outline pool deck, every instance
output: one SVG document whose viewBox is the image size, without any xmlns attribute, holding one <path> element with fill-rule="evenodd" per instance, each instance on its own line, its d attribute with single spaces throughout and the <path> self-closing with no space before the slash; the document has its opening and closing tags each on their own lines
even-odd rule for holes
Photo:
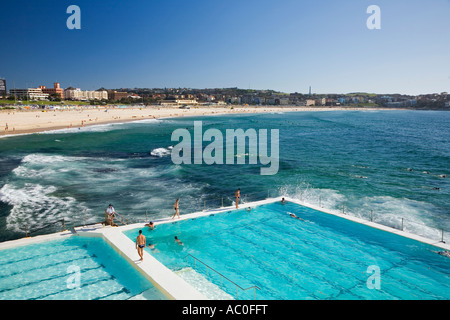
<svg viewBox="0 0 450 320">
<path fill-rule="evenodd" d="M 69 236 L 75 234 L 88 237 L 101 237 L 168 298 L 176 300 L 208 300 L 205 296 L 168 268 L 161 263 L 150 254 L 144 250 L 143 261 L 141 262 L 133 241 L 126 236 L 123 232 L 129 230 L 147 228 L 144 223 L 137 223 L 118 227 L 104 226 L 101 224 L 82 226 L 74 228 L 74 232 L 68 231 L 48 235 L 38 236 L 31 238 L 27 238 L 0 243 L 0 249 L 12 248 L 12 247 L 52 240 L 59 239 L 64 236 Z M 429 239 L 400 230 L 369 221 L 337 211 L 329 210 L 294 199 L 288 197 L 284 197 L 287 202 L 291 202 L 306 207 L 378 229 L 382 230 L 431 245 L 441 249 L 450 251 L 450 245 L 439 241 Z M 237 209 L 231 206 L 187 214 L 180 215 L 180 218 L 175 219 L 167 218 L 153 220 L 155 226 L 162 224 L 202 217 L 229 211 Z M 243 209 L 281 201 L 282 197 L 278 197 L 259 201 L 241 204 L 238 209 Z"/>
</svg>

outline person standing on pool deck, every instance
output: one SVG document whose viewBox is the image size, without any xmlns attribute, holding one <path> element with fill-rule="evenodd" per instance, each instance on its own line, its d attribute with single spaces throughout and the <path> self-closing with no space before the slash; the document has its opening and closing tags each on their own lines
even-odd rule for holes
<svg viewBox="0 0 450 320">
<path fill-rule="evenodd" d="M 139 230 L 139 234 L 136 240 L 136 248 L 141 259 L 139 260 L 143 261 L 143 248 L 145 248 L 146 244 L 146 239 L 144 235 L 142 235 L 142 230 Z"/>
<path fill-rule="evenodd" d="M 236 201 L 236 209 L 238 209 L 239 202 L 240 196 L 240 188 L 238 188 L 235 193 Z"/>
<path fill-rule="evenodd" d="M 173 216 L 172 217 L 173 220 L 176 214 L 178 217 L 179 218 L 180 218 L 179 213 L 179 198 L 177 198 L 176 203 L 175 201 L 174 208 L 175 212 Z"/>
<path fill-rule="evenodd" d="M 115 216 L 115 212 L 116 214 L 114 207 L 113 208 L 112 204 L 109 204 L 108 208 L 106 210 L 107 218 L 109 219 L 110 223 L 113 227 L 114 223 L 114 221 L 113 220 Z"/>
</svg>

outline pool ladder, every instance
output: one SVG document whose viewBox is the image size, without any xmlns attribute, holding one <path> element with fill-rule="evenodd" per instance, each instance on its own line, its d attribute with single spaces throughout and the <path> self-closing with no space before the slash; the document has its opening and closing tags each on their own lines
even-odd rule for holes
<svg viewBox="0 0 450 320">
<path fill-rule="evenodd" d="M 244 289 L 233 281 L 228 278 L 217 271 L 203 262 L 197 258 L 190 254 L 188 254 L 185 258 L 185 259 L 188 263 L 188 258 L 190 257 L 194 259 L 194 269 L 197 261 L 207 267 L 207 277 L 209 276 L 208 271 L 209 269 L 218 274 L 221 278 L 221 283 L 220 287 L 222 288 L 223 284 L 223 279 L 225 279 L 236 286 L 236 301 L 238 298 L 239 288 L 243 291 L 247 291 L 248 290 L 253 289 L 254 297 L 254 301 L 256 298 L 256 289 L 261 290 L 258 286 L 255 285 Z"/>
</svg>

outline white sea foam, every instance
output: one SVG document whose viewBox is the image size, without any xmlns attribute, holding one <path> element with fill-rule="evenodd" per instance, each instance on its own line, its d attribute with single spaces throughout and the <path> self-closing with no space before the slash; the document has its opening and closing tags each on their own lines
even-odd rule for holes
<svg viewBox="0 0 450 320">
<path fill-rule="evenodd" d="M 141 122 L 142 124 L 149 123 L 158 123 L 163 121 L 159 119 L 144 119 L 142 120 L 138 120 L 127 122 L 128 123 L 136 123 L 140 124 Z"/>
<path fill-rule="evenodd" d="M 171 154 L 172 147 L 171 146 L 166 149 L 167 148 L 158 148 L 154 149 L 150 152 L 150 156 L 151 155 L 155 157 L 162 157 L 167 156 Z"/>
<path fill-rule="evenodd" d="M 64 134 L 69 133 L 90 132 L 106 132 L 114 130 L 123 129 L 125 129 L 125 127 L 120 125 L 123 123 L 111 123 L 109 124 L 105 124 L 91 125 L 84 127 L 76 127 L 60 129 L 51 130 L 40 132 L 40 134 Z"/>
<path fill-rule="evenodd" d="M 91 158 L 83 157 L 78 157 L 68 156 L 56 155 L 34 154 L 30 154 L 26 156 L 22 159 L 22 163 L 26 163 L 39 164 L 45 165 L 50 164 L 56 162 L 67 162 L 80 161 L 89 159 Z"/>
<path fill-rule="evenodd" d="M 41 134 L 59 134 L 69 133 L 92 132 L 106 132 L 114 130 L 118 130 L 127 129 L 127 124 L 137 124 L 154 123 L 158 123 L 162 121 L 158 119 L 144 119 L 142 120 L 138 120 L 122 122 L 111 123 L 105 124 L 100 124 L 90 125 L 83 127 L 76 127 L 52 130 L 41 132 Z"/>
<path fill-rule="evenodd" d="M 55 155 L 35 154 L 30 154 L 25 156 L 22 160 L 20 165 L 11 171 L 18 177 L 27 178 L 48 178 L 55 177 L 56 174 L 68 172 L 74 169 L 73 165 L 68 166 L 68 163 L 79 162 L 80 164 L 87 160 L 91 158 Z"/>
<path fill-rule="evenodd" d="M 9 215 L 6 219 L 7 228 L 17 231 L 24 230 L 26 224 L 28 230 L 38 229 L 48 223 L 54 222 L 64 218 L 68 223 L 79 215 L 79 213 L 88 209 L 71 197 L 58 197 L 51 194 L 57 191 L 56 186 L 45 186 L 38 184 L 27 183 L 22 187 L 17 187 L 10 184 L 5 184 L 0 190 L 0 200 L 12 206 L 13 207 Z"/>
<path fill-rule="evenodd" d="M 346 197 L 335 190 L 331 189 L 323 189 L 315 188 L 306 183 L 302 183 L 293 188 L 292 186 L 280 187 L 280 193 L 286 196 L 303 201 L 308 204 L 320 206 L 327 209 L 335 209 L 339 207 L 346 201 Z"/>
<path fill-rule="evenodd" d="M 354 212 L 350 213 L 367 220 L 371 219 L 371 211 L 373 214 L 373 220 L 378 223 L 400 229 L 403 227 L 403 230 L 432 239 L 440 239 L 440 232 L 433 219 L 433 213 L 437 210 L 432 204 L 405 198 L 396 198 L 389 196 L 376 196 L 372 197 L 364 197 L 354 201 Z"/>
</svg>

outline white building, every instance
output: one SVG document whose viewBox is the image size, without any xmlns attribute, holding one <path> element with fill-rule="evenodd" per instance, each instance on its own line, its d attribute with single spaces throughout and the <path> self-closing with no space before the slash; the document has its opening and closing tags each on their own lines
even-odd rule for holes
<svg viewBox="0 0 450 320">
<path fill-rule="evenodd" d="M 43 93 L 42 89 L 40 88 L 29 88 L 27 89 L 10 89 L 10 95 L 13 95 L 19 98 L 30 100 L 47 100 L 49 96 L 49 94 L 47 93 Z"/>
<path fill-rule="evenodd" d="M 175 100 L 160 100 L 159 103 L 160 105 L 165 106 L 171 106 L 188 105 L 197 105 L 198 103 L 198 101 L 194 99 L 177 99 Z"/>
<path fill-rule="evenodd" d="M 79 88 L 75 88 L 77 89 L 65 89 L 64 92 L 64 99 L 75 100 L 80 100 L 84 101 L 93 100 L 101 100 L 103 99 L 107 100 L 108 98 L 108 92 L 106 91 L 83 91 Z"/>
</svg>

